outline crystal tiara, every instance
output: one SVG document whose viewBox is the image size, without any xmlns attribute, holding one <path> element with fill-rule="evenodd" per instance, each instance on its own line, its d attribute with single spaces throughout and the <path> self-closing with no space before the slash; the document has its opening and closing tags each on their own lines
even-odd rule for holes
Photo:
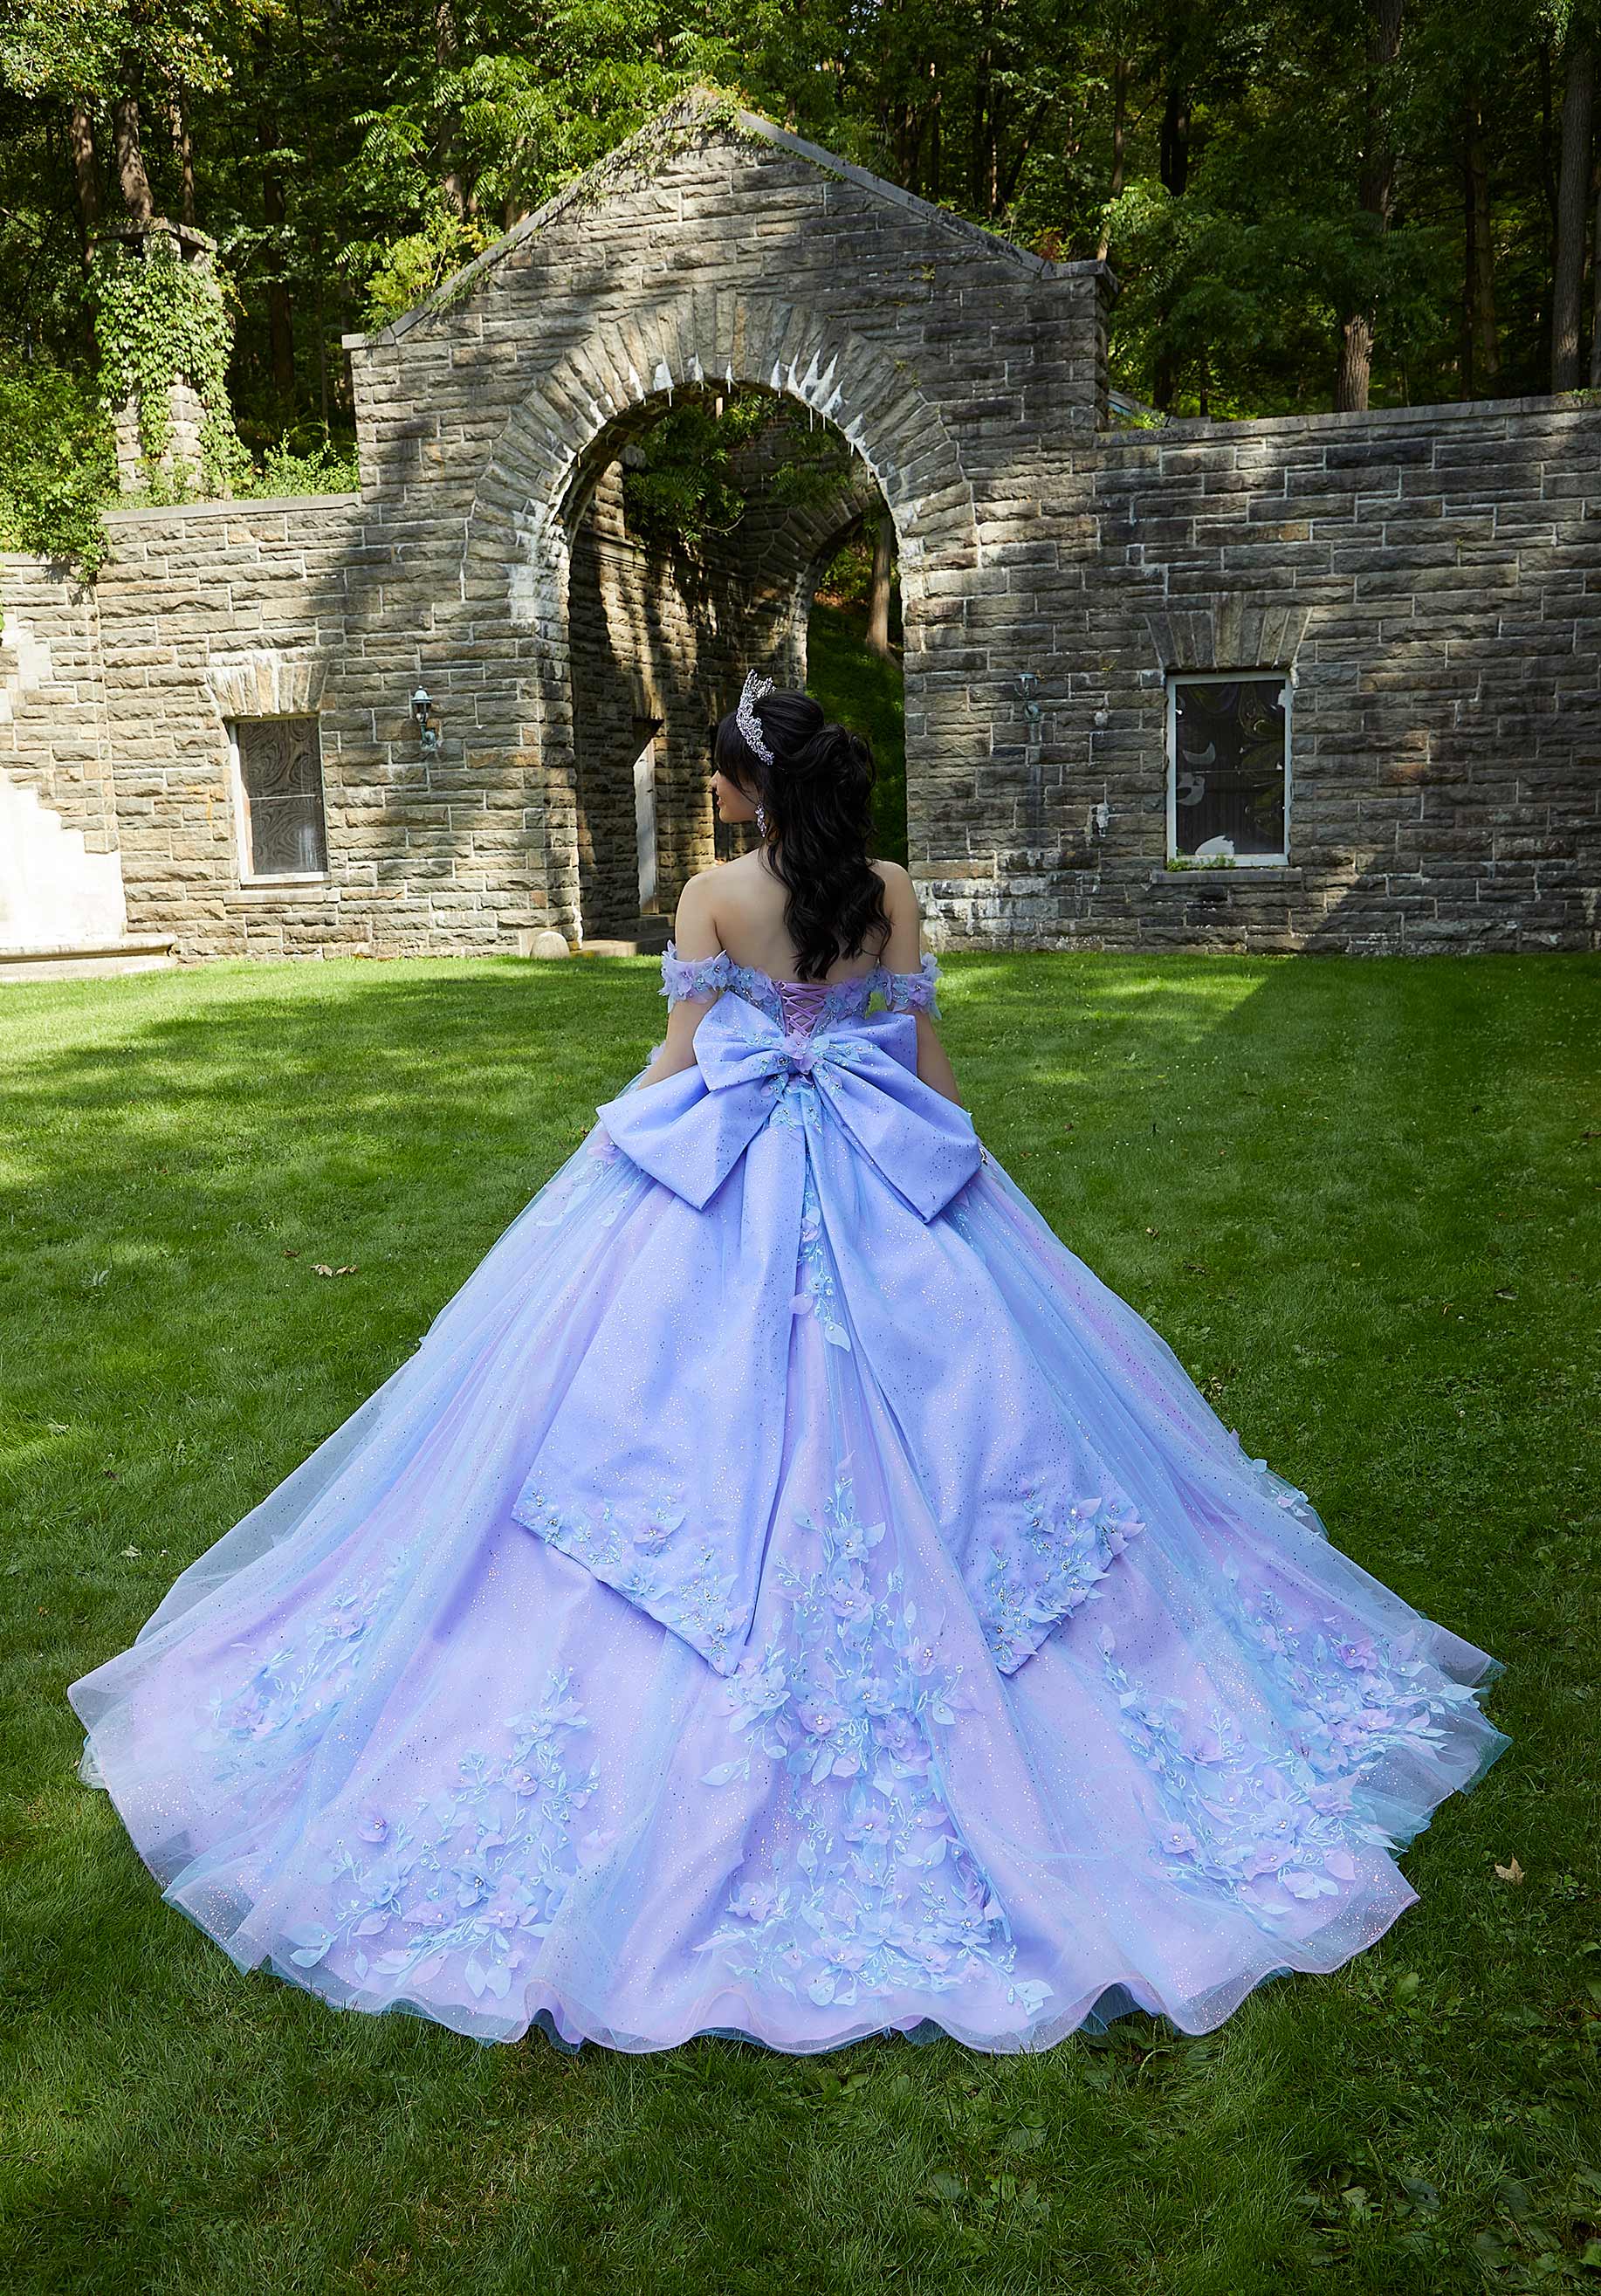
<svg viewBox="0 0 1601 2296">
<path fill-rule="evenodd" d="M 755 755 L 769 768 L 776 764 L 775 754 L 766 743 L 754 707 L 754 701 L 774 689 L 771 677 L 761 676 L 753 669 L 748 672 L 735 713 L 737 724 L 742 735 Z"/>
</svg>

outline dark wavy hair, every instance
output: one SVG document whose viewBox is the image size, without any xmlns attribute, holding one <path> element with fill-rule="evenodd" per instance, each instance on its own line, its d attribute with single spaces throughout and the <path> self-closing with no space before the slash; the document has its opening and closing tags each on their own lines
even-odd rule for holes
<svg viewBox="0 0 1601 2296">
<path fill-rule="evenodd" d="M 870 865 L 868 851 L 874 766 L 870 745 L 862 736 L 827 718 L 820 704 L 800 691 L 771 690 L 753 703 L 766 746 L 775 754 L 769 767 L 749 745 L 732 710 L 718 720 L 711 745 L 717 767 L 762 807 L 768 828 L 770 864 L 787 890 L 784 920 L 796 949 L 795 970 L 800 980 L 821 980 L 835 962 L 855 957 L 873 940 L 876 956 L 891 931 L 882 879 Z"/>
</svg>

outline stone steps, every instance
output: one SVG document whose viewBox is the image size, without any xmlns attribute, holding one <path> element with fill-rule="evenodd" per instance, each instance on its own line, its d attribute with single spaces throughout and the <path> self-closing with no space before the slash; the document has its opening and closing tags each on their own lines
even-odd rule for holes
<svg viewBox="0 0 1601 2296">
<path fill-rule="evenodd" d="M 178 963 L 172 940 L 161 937 L 120 937 L 97 944 L 68 945 L 51 947 L 8 947 L 0 944 L 0 986 L 62 979 L 108 977 L 174 968 Z"/>
</svg>

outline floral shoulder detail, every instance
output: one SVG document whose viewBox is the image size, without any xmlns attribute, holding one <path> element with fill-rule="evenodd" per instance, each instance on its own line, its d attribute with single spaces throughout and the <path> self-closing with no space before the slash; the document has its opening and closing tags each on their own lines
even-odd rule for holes
<svg viewBox="0 0 1601 2296">
<path fill-rule="evenodd" d="M 714 997 L 731 983 L 734 967 L 726 951 L 719 950 L 707 959 L 683 959 L 677 956 L 675 945 L 670 939 L 662 955 L 661 993 L 672 1004 L 686 998 Z"/>
<path fill-rule="evenodd" d="M 897 1012 L 923 1011 L 938 1018 L 937 985 L 940 970 L 936 957 L 931 953 L 923 955 L 919 971 L 912 973 L 896 972 L 881 966 L 874 974 L 874 984 L 883 995 L 887 1009 Z"/>
</svg>

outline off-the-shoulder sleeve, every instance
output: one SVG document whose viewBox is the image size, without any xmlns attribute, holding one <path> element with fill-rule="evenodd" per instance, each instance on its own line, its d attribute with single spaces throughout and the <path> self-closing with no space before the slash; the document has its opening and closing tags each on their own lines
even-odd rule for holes
<svg viewBox="0 0 1601 2296">
<path fill-rule="evenodd" d="M 936 987 L 940 971 L 935 956 L 931 953 L 924 955 L 918 972 L 904 973 L 881 969 L 877 981 L 890 1011 L 924 1011 L 933 1017 L 939 1017 Z"/>
<path fill-rule="evenodd" d="M 662 955 L 661 992 L 671 1004 L 687 998 L 715 998 L 728 983 L 730 963 L 726 952 L 719 950 L 708 958 L 682 959 L 677 956 L 674 942 L 669 940 Z"/>
</svg>

